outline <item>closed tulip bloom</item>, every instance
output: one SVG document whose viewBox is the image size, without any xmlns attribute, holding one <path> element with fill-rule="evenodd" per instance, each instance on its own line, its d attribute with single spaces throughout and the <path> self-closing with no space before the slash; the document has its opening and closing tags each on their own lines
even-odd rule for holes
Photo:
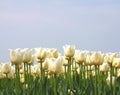
<svg viewBox="0 0 120 95">
<path fill-rule="evenodd" d="M 104 55 L 100 52 L 93 52 L 90 58 L 91 62 L 95 65 L 101 65 L 103 63 L 104 59 Z"/>
<path fill-rule="evenodd" d="M 101 72 L 105 72 L 109 71 L 110 68 L 108 63 L 106 62 L 105 62 L 100 66 L 100 70 Z"/>
<path fill-rule="evenodd" d="M 35 65 L 31 67 L 31 72 L 34 77 L 40 77 L 40 65 L 39 64 L 35 64 Z"/>
<path fill-rule="evenodd" d="M 44 61 L 47 55 L 47 52 L 45 48 L 37 48 L 33 49 L 35 50 L 35 55 L 37 62 Z"/>
<path fill-rule="evenodd" d="M 46 59 L 43 63 L 42 68 L 44 69 L 42 70 L 48 71 L 48 59 Z"/>
<path fill-rule="evenodd" d="M 74 57 L 76 62 L 79 64 L 85 61 L 85 56 L 86 58 L 85 53 L 86 52 L 77 50 L 75 52 L 75 56 Z"/>
<path fill-rule="evenodd" d="M 86 57 L 85 64 L 88 65 L 93 65 L 93 63 L 91 61 L 91 55 L 89 53 Z"/>
<path fill-rule="evenodd" d="M 118 54 L 116 53 L 107 53 L 104 60 L 110 64 L 112 64 L 113 60 L 113 59 L 118 57 Z"/>
<path fill-rule="evenodd" d="M 26 63 L 27 63 L 31 60 L 32 56 L 32 51 L 33 50 L 26 48 L 22 50 L 23 56 L 23 62 Z"/>
<path fill-rule="evenodd" d="M 112 66 L 116 68 L 120 68 L 120 58 L 114 58 L 112 64 Z"/>
<path fill-rule="evenodd" d="M 55 73 L 58 75 L 62 74 L 63 72 L 64 74 L 63 67 L 63 60 L 61 56 L 57 58 L 55 62 Z"/>
<path fill-rule="evenodd" d="M 50 58 L 46 60 L 48 60 L 48 73 L 51 74 L 55 74 L 55 66 L 56 62 L 55 64 L 56 59 L 54 58 Z"/>
<path fill-rule="evenodd" d="M 16 49 L 14 50 L 10 49 L 10 59 L 13 64 L 20 65 L 21 64 L 23 60 L 21 59 L 23 59 L 21 50 L 20 49 Z"/>
<path fill-rule="evenodd" d="M 63 56 L 62 55 L 63 59 L 63 66 L 68 66 L 68 60 Z"/>
<path fill-rule="evenodd" d="M 49 48 L 48 50 L 47 48 L 48 52 L 47 57 L 50 58 L 58 58 L 59 54 L 57 49 L 53 48 Z"/>
<path fill-rule="evenodd" d="M 15 74 L 13 70 L 11 68 L 11 71 L 7 74 L 9 75 L 7 75 L 9 79 L 14 79 L 15 78 Z"/>
<path fill-rule="evenodd" d="M 21 79 L 20 77 L 20 82 L 23 83 L 25 82 L 25 78 L 23 76 Z"/>
<path fill-rule="evenodd" d="M 64 72 L 63 67 L 63 61 L 62 57 L 58 57 L 57 59 L 53 58 L 48 59 L 48 73 L 51 74 L 55 74 L 59 75 L 63 73 Z"/>
<path fill-rule="evenodd" d="M 32 55 L 28 63 L 30 65 L 34 63 L 34 55 Z"/>
<path fill-rule="evenodd" d="M 4 74 L 8 74 L 10 72 L 11 68 L 10 64 L 8 63 L 4 63 L 2 66 L 2 71 Z"/>
<path fill-rule="evenodd" d="M 66 57 L 67 58 L 72 58 L 74 56 L 75 52 L 75 46 L 71 45 L 65 45 L 64 47 L 63 45 L 64 54 Z"/>
</svg>

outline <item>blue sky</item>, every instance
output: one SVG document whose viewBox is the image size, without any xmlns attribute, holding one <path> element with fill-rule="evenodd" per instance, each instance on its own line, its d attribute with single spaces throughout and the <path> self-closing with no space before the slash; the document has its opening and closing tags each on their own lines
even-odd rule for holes
<svg viewBox="0 0 120 95">
<path fill-rule="evenodd" d="M 62 51 L 62 46 L 66 44 L 73 44 L 77 47 L 76 48 L 81 50 L 85 49 L 94 51 L 100 50 L 103 52 L 108 52 L 110 51 L 115 52 L 119 52 L 120 50 L 120 42 L 119 44 L 120 38 L 120 0 L 41 0 L 0 0 L 0 44 L 1 42 L 0 49 L 0 62 L 4 62 L 9 61 L 9 53 L 8 49 L 11 48 L 15 49 L 16 48 L 24 48 L 45 47 L 53 47 L 57 48 L 61 53 Z"/>
</svg>

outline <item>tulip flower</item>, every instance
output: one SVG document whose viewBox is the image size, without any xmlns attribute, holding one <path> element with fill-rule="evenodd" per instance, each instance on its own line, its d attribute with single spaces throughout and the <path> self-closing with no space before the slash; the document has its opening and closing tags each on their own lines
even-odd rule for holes
<svg viewBox="0 0 120 95">
<path fill-rule="evenodd" d="M 75 61 L 79 64 L 79 63 L 83 63 L 85 61 L 86 57 L 86 53 L 83 51 L 76 50 L 75 52 L 75 56 L 73 57 L 75 57 Z"/>
<path fill-rule="evenodd" d="M 20 65 L 22 63 L 23 59 L 23 58 L 22 54 L 21 49 L 14 49 L 16 50 L 10 49 L 10 59 L 13 64 Z"/>
<path fill-rule="evenodd" d="M 47 55 L 47 52 L 45 48 L 34 48 L 35 52 L 35 55 L 37 62 L 44 61 Z"/>
<path fill-rule="evenodd" d="M 101 72 L 105 72 L 109 71 L 110 68 L 108 63 L 106 62 L 105 62 L 100 66 L 100 70 Z"/>
<path fill-rule="evenodd" d="M 114 58 L 112 64 L 112 66 L 116 68 L 120 68 L 120 58 Z"/>
<path fill-rule="evenodd" d="M 112 64 L 113 60 L 113 59 L 118 57 L 118 54 L 117 53 L 113 53 L 109 52 L 111 53 L 107 53 L 104 59 L 104 60 L 110 64 Z"/>
<path fill-rule="evenodd" d="M 4 74 L 8 74 L 10 72 L 11 68 L 10 64 L 8 63 L 3 63 L 2 67 L 2 71 Z"/>
<path fill-rule="evenodd" d="M 23 62 L 26 63 L 30 62 L 32 58 L 32 50 L 31 50 L 27 48 L 26 48 L 22 50 L 23 56 Z"/>
<path fill-rule="evenodd" d="M 64 47 L 63 45 L 64 54 L 66 57 L 67 58 L 72 58 L 74 56 L 75 52 L 75 46 L 73 45 L 65 45 Z"/>
</svg>

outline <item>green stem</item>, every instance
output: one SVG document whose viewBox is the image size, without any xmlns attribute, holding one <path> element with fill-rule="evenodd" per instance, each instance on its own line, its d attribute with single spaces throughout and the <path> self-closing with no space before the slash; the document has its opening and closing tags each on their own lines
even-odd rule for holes
<svg viewBox="0 0 120 95">
<path fill-rule="evenodd" d="M 40 66 L 41 76 L 41 80 L 40 89 L 41 95 L 43 94 L 43 88 L 42 90 L 43 84 L 43 72 L 42 63 L 42 59 L 40 62 Z"/>
<path fill-rule="evenodd" d="M 97 95 L 97 66 L 95 64 L 95 95 Z"/>
<path fill-rule="evenodd" d="M 113 90 L 113 95 L 116 95 L 116 82 L 117 72 L 117 68 L 115 68 L 115 78 Z"/>
<path fill-rule="evenodd" d="M 53 79 L 54 77 L 54 95 L 57 95 L 57 91 L 56 82 L 56 75 L 55 73 Z"/>
<path fill-rule="evenodd" d="M 101 92 L 100 85 L 100 75 L 99 64 L 98 66 L 98 95 L 100 95 L 100 90 Z"/>
<path fill-rule="evenodd" d="M 110 64 L 110 83 L 111 91 L 112 95 L 113 95 L 113 89 L 112 82 L 113 70 L 112 64 Z"/>
</svg>

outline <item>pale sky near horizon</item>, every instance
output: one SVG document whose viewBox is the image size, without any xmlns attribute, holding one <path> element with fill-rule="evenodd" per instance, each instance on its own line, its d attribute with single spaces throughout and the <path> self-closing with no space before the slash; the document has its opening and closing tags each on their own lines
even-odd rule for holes
<svg viewBox="0 0 120 95">
<path fill-rule="evenodd" d="M 13 48 L 11 49 L 21 48 L 25 48 L 46 47 L 50 47 L 57 48 L 61 53 L 63 45 L 67 44 L 71 44 L 75 45 L 77 49 L 84 50 L 90 50 L 95 51 L 99 50 L 103 52 L 119 52 L 120 50 L 120 42 L 119 44 L 120 38 L 120 0 L 0 0 L 0 44 L 1 42 L 0 49 L 0 62 L 4 62 L 9 61 L 9 53 L 8 49 Z"/>
</svg>

